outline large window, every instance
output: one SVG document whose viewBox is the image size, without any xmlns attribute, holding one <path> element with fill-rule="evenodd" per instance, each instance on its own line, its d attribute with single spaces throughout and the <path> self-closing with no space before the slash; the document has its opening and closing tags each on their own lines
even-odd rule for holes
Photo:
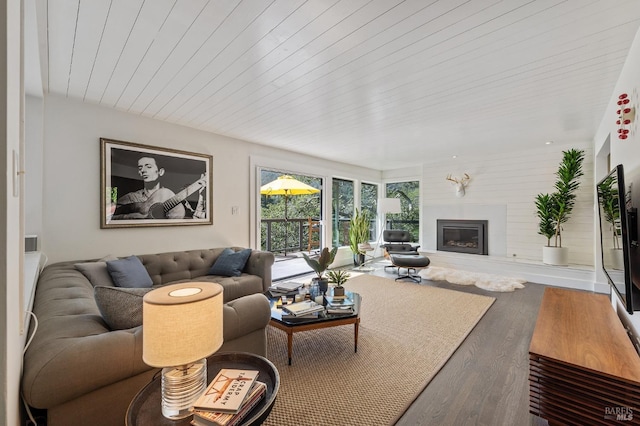
<svg viewBox="0 0 640 426">
<path fill-rule="evenodd" d="M 377 223 L 376 216 L 377 218 L 377 209 L 378 189 L 378 185 L 366 183 L 361 183 L 361 211 L 368 211 L 371 218 L 370 235 L 372 236 L 371 240 L 374 240 L 378 234 Z"/>
<path fill-rule="evenodd" d="M 420 198 L 418 181 L 386 183 L 386 196 L 390 198 L 399 198 L 401 201 L 401 213 L 395 214 L 387 214 L 386 219 L 387 229 L 397 229 L 406 230 L 411 233 L 412 241 L 419 241 L 419 202 Z"/>
<path fill-rule="evenodd" d="M 333 178 L 332 187 L 332 225 L 333 247 L 337 247 L 349 245 L 349 223 L 354 211 L 354 185 L 353 181 Z"/>
</svg>

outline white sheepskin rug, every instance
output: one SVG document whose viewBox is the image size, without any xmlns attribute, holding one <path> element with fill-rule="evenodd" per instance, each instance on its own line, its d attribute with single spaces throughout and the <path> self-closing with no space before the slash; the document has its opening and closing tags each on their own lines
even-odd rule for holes
<svg viewBox="0 0 640 426">
<path fill-rule="evenodd" d="M 524 284 L 526 280 L 518 278 L 502 276 L 491 274 L 465 271 L 434 266 L 423 269 L 419 272 L 420 276 L 431 281 L 446 281 L 454 284 L 465 285 L 474 285 L 485 290 L 499 292 L 510 292 L 516 289 L 524 288 Z"/>
</svg>

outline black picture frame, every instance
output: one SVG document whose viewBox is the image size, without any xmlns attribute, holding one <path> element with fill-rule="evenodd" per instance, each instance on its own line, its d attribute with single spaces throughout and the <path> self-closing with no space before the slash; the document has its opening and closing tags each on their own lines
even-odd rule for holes
<svg viewBox="0 0 640 426">
<path fill-rule="evenodd" d="M 212 225 L 212 156 L 208 155 L 104 138 L 100 138 L 101 150 L 101 221 L 100 225 L 102 229 L 114 228 L 189 225 Z"/>
</svg>

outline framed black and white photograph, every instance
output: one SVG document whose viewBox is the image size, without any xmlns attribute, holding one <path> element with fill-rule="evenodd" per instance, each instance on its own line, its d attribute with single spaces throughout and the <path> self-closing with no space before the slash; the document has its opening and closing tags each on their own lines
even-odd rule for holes
<svg viewBox="0 0 640 426">
<path fill-rule="evenodd" d="M 101 138 L 101 228 L 112 228 L 148 226 L 195 225 L 212 224 L 212 180 L 211 176 L 212 156 L 109 139 Z"/>
</svg>

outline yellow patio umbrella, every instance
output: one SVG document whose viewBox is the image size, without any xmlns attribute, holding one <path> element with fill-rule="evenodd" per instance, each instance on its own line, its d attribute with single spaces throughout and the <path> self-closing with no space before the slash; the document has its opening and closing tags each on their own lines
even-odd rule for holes
<svg viewBox="0 0 640 426">
<path fill-rule="evenodd" d="M 320 190 L 302 182 L 301 182 L 289 175 L 281 175 L 276 180 L 261 186 L 260 193 L 268 196 L 277 195 L 281 195 L 285 197 L 285 208 L 284 212 L 285 228 L 285 247 L 284 254 L 286 257 L 287 241 L 287 224 L 288 220 L 287 215 L 287 205 L 289 197 L 295 195 L 308 195 L 318 193 L 321 191 Z"/>
</svg>

